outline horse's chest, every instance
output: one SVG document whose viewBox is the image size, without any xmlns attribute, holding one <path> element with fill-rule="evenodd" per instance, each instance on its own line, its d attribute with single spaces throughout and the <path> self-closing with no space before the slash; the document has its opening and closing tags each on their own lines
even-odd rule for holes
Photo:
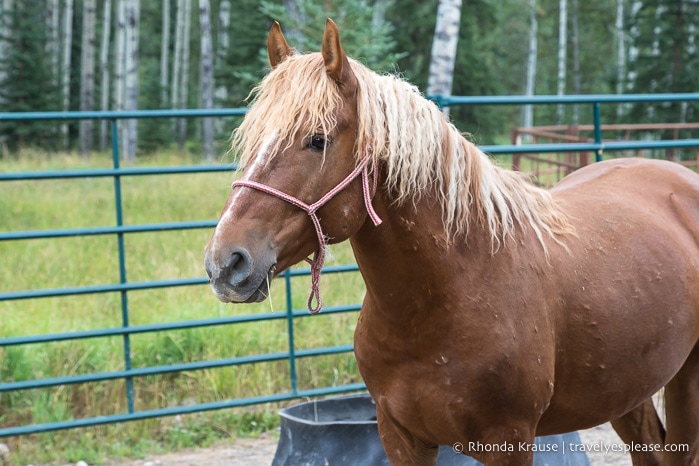
<svg viewBox="0 0 699 466">
<path fill-rule="evenodd" d="M 535 418 L 545 409 L 551 396 L 552 369 L 554 365 L 550 352 L 544 352 L 539 341 L 535 351 L 522 351 L 517 342 L 511 339 L 507 342 L 494 336 L 476 334 L 467 339 L 461 339 L 452 332 L 445 330 L 441 337 L 428 338 L 430 345 L 419 339 L 412 340 L 412 344 L 405 345 L 406 335 L 399 337 L 369 318 L 359 320 L 355 340 L 355 352 L 360 370 L 370 392 L 385 415 L 421 437 L 440 443 L 447 442 L 457 431 L 463 439 L 470 435 L 468 429 L 480 424 L 482 419 L 512 415 L 513 410 L 526 418 Z"/>
</svg>

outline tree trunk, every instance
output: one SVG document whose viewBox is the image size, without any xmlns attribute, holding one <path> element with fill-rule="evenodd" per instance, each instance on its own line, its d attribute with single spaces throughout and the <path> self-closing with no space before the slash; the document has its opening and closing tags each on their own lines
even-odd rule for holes
<svg viewBox="0 0 699 466">
<path fill-rule="evenodd" d="M 80 111 L 89 111 L 93 110 L 94 100 L 94 67 L 95 45 L 96 30 L 95 26 L 96 18 L 96 0 L 84 0 L 83 9 L 82 43 L 81 64 L 80 101 Z M 79 129 L 80 147 L 80 153 L 82 157 L 88 157 L 92 149 L 93 131 L 93 121 L 90 119 L 80 121 Z"/>
<path fill-rule="evenodd" d="M 124 71 L 125 27 L 125 2 L 128 0 L 117 0 L 117 13 L 115 51 L 114 58 L 115 63 L 113 103 L 113 108 L 118 111 L 124 110 Z"/>
<path fill-rule="evenodd" d="M 561 96 L 565 94 L 566 84 L 566 68 L 567 46 L 567 19 L 568 13 L 567 4 L 567 0 L 559 0 L 559 32 L 558 55 L 557 91 L 557 95 Z M 556 113 L 557 123 L 559 126 L 563 123 L 565 111 L 563 104 L 558 104 Z"/>
<path fill-rule="evenodd" d="M 181 72 L 183 35 L 184 27 L 184 0 L 178 0 L 177 3 L 176 22 L 175 35 L 175 44 L 173 65 L 171 94 L 170 103 L 173 109 L 179 108 L 179 98 L 180 94 L 179 92 Z"/>
<path fill-rule="evenodd" d="M 436 24 L 431 53 L 427 90 L 427 95 L 434 95 L 451 96 L 454 69 L 459 34 L 462 0 L 440 0 L 438 8 Z M 445 115 L 449 116 L 449 107 L 444 107 L 442 110 Z"/>
<path fill-rule="evenodd" d="M 14 0 L 3 0 L 0 5 L 2 16 L 0 16 L 0 29 L 7 35 L 12 29 L 12 11 L 14 7 Z M 7 59 L 9 45 L 7 40 L 0 36 L 0 63 L 4 63 Z M 3 66 L 0 70 L 0 82 L 4 82 L 7 78 L 7 74 Z M 55 72 L 54 76 L 57 76 L 57 68 Z M 54 7 L 58 8 L 57 3 Z M 50 43 L 48 47 L 52 47 Z"/>
<path fill-rule="evenodd" d="M 213 108 L 213 94 L 214 84 L 213 61 L 213 49 L 211 33 L 210 8 L 209 0 L 199 0 L 199 11 L 201 43 L 201 61 L 200 65 L 201 87 L 201 97 L 202 107 L 208 109 Z M 213 119 L 205 116 L 202 120 L 203 155 L 206 161 L 211 161 L 214 157 L 214 134 Z"/>
<path fill-rule="evenodd" d="M 224 69 L 227 61 L 227 57 L 230 44 L 230 30 L 231 4 L 229 0 L 222 0 L 219 7 L 218 29 L 217 33 L 216 68 L 218 70 Z M 228 90 L 224 80 L 219 80 L 215 89 L 214 95 L 216 105 L 221 106 L 226 106 L 228 98 Z M 225 121 L 221 118 L 217 118 L 214 123 L 215 127 L 215 134 L 223 133 Z"/>
<path fill-rule="evenodd" d="M 537 38 L 538 29 L 536 0 L 530 0 L 530 20 L 529 43 L 525 89 L 525 95 L 530 96 L 534 95 L 535 89 L 535 83 L 537 64 L 537 51 L 538 47 Z M 533 127 L 533 106 L 529 104 L 524 106 L 523 123 L 524 127 Z M 524 139 L 530 139 L 528 137 Z"/>
<path fill-rule="evenodd" d="M 124 64 L 125 75 L 124 84 L 124 110 L 129 111 L 138 110 L 138 84 L 139 32 L 140 0 L 126 0 L 125 5 L 125 18 L 126 24 L 125 31 Z M 136 158 L 136 152 L 138 136 L 136 119 L 127 119 L 122 131 L 123 139 L 123 157 L 126 162 L 134 162 Z"/>
<path fill-rule="evenodd" d="M 48 41 L 47 46 L 48 53 L 51 61 L 51 68 L 53 84 L 56 85 L 59 81 L 59 75 L 60 41 L 59 37 L 60 31 L 60 11 L 59 0 L 49 0 L 47 3 L 47 37 Z M 13 0 L 4 0 L 5 3 L 9 3 L 11 5 Z M 10 30 L 6 28 L 5 30 Z"/>
<path fill-rule="evenodd" d="M 182 55 L 181 73 L 179 94 L 179 104 L 180 108 L 187 108 L 188 104 L 188 98 L 190 51 L 190 38 L 191 16 L 191 0 L 184 0 L 184 25 L 182 43 Z M 187 119 L 182 118 L 178 120 L 177 131 L 177 139 L 180 150 L 184 149 L 187 137 Z"/>
<path fill-rule="evenodd" d="M 636 43 L 639 37 L 640 32 L 637 26 L 635 26 L 629 31 L 631 36 L 629 43 L 627 56 L 628 60 L 627 67 L 625 71 L 625 79 L 626 89 L 630 92 L 636 92 L 636 81 L 637 73 L 638 59 L 640 51 Z M 641 1 L 635 0 L 630 1 L 629 16 L 630 23 L 638 25 L 638 16 L 642 3 Z"/>
<path fill-rule="evenodd" d="M 389 7 L 389 4 L 387 0 L 375 0 L 373 5 L 372 24 L 372 36 L 375 37 L 379 32 L 379 28 L 384 24 L 386 11 Z"/>
<path fill-rule="evenodd" d="M 616 94 L 624 94 L 624 81 L 626 65 L 625 37 L 624 24 L 624 0 L 617 0 L 616 20 L 615 23 L 617 43 L 617 73 Z M 619 103 L 616 110 L 617 118 L 619 121 L 623 115 L 624 109 L 624 103 Z"/>
<path fill-rule="evenodd" d="M 70 82 L 71 62 L 72 40 L 73 6 L 73 0 L 66 0 L 64 14 L 63 47 L 63 51 L 62 76 L 61 85 L 63 101 L 62 108 L 63 111 L 68 111 L 70 104 Z M 67 122 L 61 125 L 62 147 L 67 150 L 69 143 L 68 136 L 69 126 Z"/>
<path fill-rule="evenodd" d="M 101 95 L 100 109 L 104 111 L 109 110 L 109 80 L 110 76 L 109 69 L 109 52 L 111 28 L 112 0 L 105 0 L 103 14 L 103 23 L 102 38 L 100 52 Z M 100 152 L 106 150 L 107 144 L 108 124 L 107 120 L 100 120 L 99 145 Z"/>
<path fill-rule="evenodd" d="M 283 0 L 283 4 L 294 24 L 285 26 L 285 34 L 290 44 L 297 44 L 296 47 L 300 47 L 304 42 L 304 37 L 302 31 L 296 26 L 299 25 L 305 24 L 305 17 L 298 7 L 298 0 Z"/>
<path fill-rule="evenodd" d="M 171 103 L 173 108 L 187 108 L 188 92 L 189 54 L 190 28 L 191 18 L 191 0 L 178 0 L 175 42 L 175 57 L 173 63 L 173 85 L 171 95 Z M 187 119 L 181 118 L 176 120 L 175 131 L 175 135 L 180 150 L 184 149 L 187 132 Z"/>
<path fill-rule="evenodd" d="M 579 19 L 578 0 L 572 0 L 573 11 L 572 14 L 572 31 L 573 53 L 573 92 L 578 95 L 581 93 L 580 59 L 579 36 Z M 572 125 L 578 125 L 579 119 L 579 105 L 576 104 L 573 106 Z"/>
<path fill-rule="evenodd" d="M 161 97 L 161 106 L 167 109 L 168 101 L 169 73 L 169 61 L 170 39 L 170 18 L 171 0 L 163 0 L 162 23 L 161 61 L 160 79 Z"/>
</svg>

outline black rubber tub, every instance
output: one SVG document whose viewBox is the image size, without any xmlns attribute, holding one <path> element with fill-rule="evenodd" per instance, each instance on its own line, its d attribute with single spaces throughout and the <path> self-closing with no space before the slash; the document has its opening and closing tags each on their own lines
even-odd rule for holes
<svg viewBox="0 0 699 466">
<path fill-rule="evenodd" d="M 375 406 L 369 394 L 359 394 L 302 403 L 280 410 L 281 424 L 280 438 L 272 466 L 328 466 L 345 465 L 350 466 L 389 465 L 378 435 Z M 571 451 L 570 445 L 580 445 L 581 441 L 577 433 L 564 434 L 537 438 L 534 459 L 534 466 L 590 466 L 585 452 Z M 439 447 L 438 466 L 474 466 L 482 464 L 469 457 L 454 452 L 452 445 Z"/>
</svg>

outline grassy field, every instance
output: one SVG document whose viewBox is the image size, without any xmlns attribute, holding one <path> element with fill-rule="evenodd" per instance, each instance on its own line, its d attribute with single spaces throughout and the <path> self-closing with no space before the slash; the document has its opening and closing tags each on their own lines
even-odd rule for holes
<svg viewBox="0 0 699 466">
<path fill-rule="evenodd" d="M 11 464 L 87 461 L 93 465 L 109 457 L 140 456 L 146 453 L 208 444 L 219 438 L 253 434 L 276 427 L 278 404 L 184 416 L 3 439 L 12 449 Z M 10 291 L 119 283 L 116 236 L 107 236 L 0 242 L 0 291 Z M 0 182 L 0 232 L 115 225 L 112 178 Z M 286 321 L 273 321 L 134 335 L 131 339 L 133 368 L 283 351 L 288 347 Z M 289 391 L 289 366 L 285 361 L 139 378 L 134 380 L 136 410 L 143 410 Z M 230 188 L 231 173 L 123 177 L 124 224 L 217 219 Z M 121 302 L 118 292 L 80 296 L 0 302 L 0 337 L 33 335 L 121 326 Z M 123 380 L 39 389 L 0 394 L 0 425 L 5 427 L 127 412 Z M 0 348 L 0 382 L 5 382 L 118 370 L 124 367 L 121 337 L 115 337 Z M 224 305 L 215 298 L 206 285 L 128 292 L 130 324 L 135 325 L 284 310 L 284 282 L 272 285 L 272 299 L 258 305 Z M 211 234 L 210 229 L 132 234 L 125 236 L 128 281 L 203 277 L 203 248 Z M 351 344 L 357 313 L 296 319 L 296 348 Z M 298 360 L 299 389 L 361 382 L 352 354 Z M 1 172 L 107 167 L 111 166 L 110 155 L 95 154 L 87 161 L 73 155 L 23 153 L 20 158 L 0 159 Z M 325 305 L 360 303 L 364 288 L 358 272 L 322 278 Z M 166 153 L 139 160 L 139 166 L 199 163 L 189 156 Z M 293 278 L 294 308 L 304 309 L 310 278 Z M 333 247 L 334 260 L 327 265 L 353 262 L 349 244 Z"/>
</svg>

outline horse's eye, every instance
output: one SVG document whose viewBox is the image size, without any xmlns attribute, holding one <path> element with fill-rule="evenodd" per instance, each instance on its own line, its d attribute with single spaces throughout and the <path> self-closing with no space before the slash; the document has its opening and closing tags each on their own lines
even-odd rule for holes
<svg viewBox="0 0 699 466">
<path fill-rule="evenodd" d="M 312 150 L 321 151 L 325 149 L 326 145 L 326 141 L 324 137 L 319 135 L 315 135 L 313 136 L 312 136 L 310 141 L 307 147 Z"/>
</svg>

